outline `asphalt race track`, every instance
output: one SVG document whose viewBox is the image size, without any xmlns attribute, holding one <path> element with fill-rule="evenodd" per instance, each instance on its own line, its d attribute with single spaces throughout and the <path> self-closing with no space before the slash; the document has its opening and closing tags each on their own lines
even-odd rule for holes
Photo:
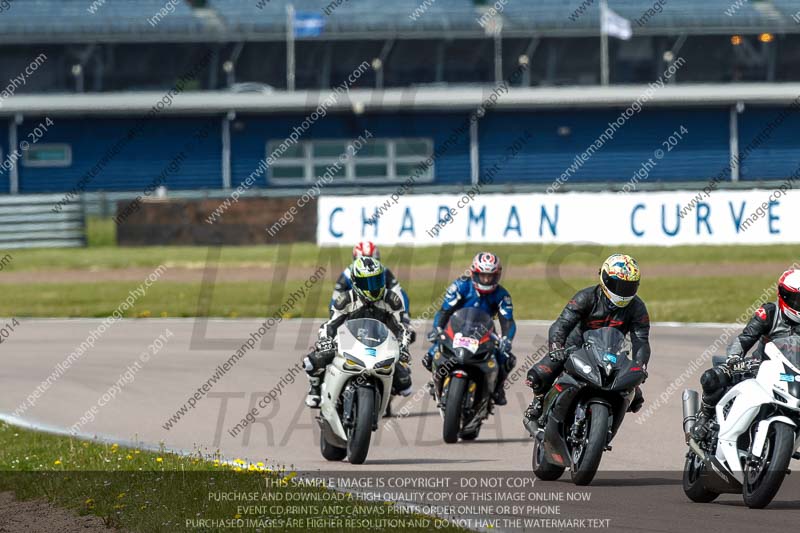
<svg viewBox="0 0 800 533">
<path fill-rule="evenodd" d="M 426 345 L 422 339 L 412 346 L 414 386 L 418 393 L 394 403 L 394 412 L 407 415 L 384 419 L 373 439 L 366 465 L 327 462 L 319 455 L 319 434 L 313 412 L 303 406 L 307 380 L 294 366 L 314 340 L 318 320 L 287 320 L 271 328 L 224 376 L 217 370 L 259 327 L 261 320 L 150 319 L 121 321 L 112 325 L 17 419 L 44 428 L 65 430 L 82 420 L 81 433 L 186 450 L 220 451 L 226 457 L 282 465 L 306 472 L 337 469 L 407 473 L 437 471 L 530 473 L 531 442 L 521 423 L 521 414 L 532 396 L 524 385 L 525 363 L 508 392 L 509 405 L 496 409 L 476 441 L 447 445 L 441 440 L 441 418 L 423 388 L 428 375 L 419 362 Z M 681 491 L 680 476 L 685 450 L 681 428 L 681 391 L 687 386 L 696 388 L 704 365 L 695 371 L 687 366 L 721 335 L 723 327 L 652 327 L 653 355 L 645 388 L 646 407 L 636 415 L 629 414 L 610 451 L 605 453 L 590 501 L 566 504 L 564 517 L 610 518 L 610 530 L 653 531 L 759 531 L 796 525 L 800 516 L 800 484 L 790 476 L 772 506 L 766 511 L 748 511 L 737 496 L 724 496 L 712 504 L 690 504 Z M 102 320 L 43 319 L 22 321 L 0 349 L 3 358 L 0 379 L 0 411 L 7 419 Z M 543 344 L 547 326 L 523 321 L 513 348 L 520 363 Z M 146 362 L 135 364 L 153 341 L 168 329 L 172 334 L 162 348 Z M 537 482 L 536 490 L 573 491 L 566 474 L 559 482 Z M 168 431 L 164 426 L 196 391 L 199 398 Z M 254 422 L 232 437 L 230 430 L 254 407 L 258 409 Z M 258 401 L 271 392 L 274 399 L 259 410 Z M 686 382 L 668 389 L 682 373 Z M 93 422 L 84 415 L 94 406 Z M 102 397 L 118 382 L 113 396 Z M 217 381 L 206 384 L 217 372 Z M 119 380 L 128 369 L 128 379 Z"/>
</svg>

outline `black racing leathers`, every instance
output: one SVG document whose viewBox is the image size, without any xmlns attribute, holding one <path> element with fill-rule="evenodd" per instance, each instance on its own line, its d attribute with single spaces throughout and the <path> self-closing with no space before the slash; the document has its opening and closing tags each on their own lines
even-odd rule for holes
<svg viewBox="0 0 800 533">
<path fill-rule="evenodd" d="M 641 364 L 645 369 L 650 358 L 651 350 L 649 342 L 650 321 L 647 309 L 643 301 L 637 295 L 626 307 L 617 307 L 605 296 L 600 285 L 582 289 L 570 300 L 549 330 L 549 344 L 551 351 L 583 345 L 583 332 L 613 326 L 625 334 L 630 334 L 633 360 Z M 555 361 L 548 355 L 534 365 L 529 374 L 529 379 L 535 392 L 541 394 L 547 391 L 563 369 L 565 361 Z"/>
<path fill-rule="evenodd" d="M 762 359 L 764 355 L 764 346 L 774 339 L 794 335 L 800 335 L 800 325 L 787 319 L 776 303 L 764 303 L 754 314 L 748 322 L 742 332 L 728 347 L 727 354 L 729 358 L 736 357 L 743 358 L 754 346 L 758 345 L 752 355 L 756 359 Z M 722 398 L 730 385 L 730 376 L 725 369 L 718 367 L 706 370 L 701 377 L 701 385 L 703 389 L 703 408 L 709 410 Z"/>
</svg>

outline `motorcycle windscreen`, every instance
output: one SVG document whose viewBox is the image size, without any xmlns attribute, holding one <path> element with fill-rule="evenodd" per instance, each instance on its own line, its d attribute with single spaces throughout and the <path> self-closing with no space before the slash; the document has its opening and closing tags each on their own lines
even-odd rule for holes
<svg viewBox="0 0 800 533">
<path fill-rule="evenodd" d="M 793 336 L 775 339 L 772 342 L 794 368 L 793 369 L 784 364 L 784 373 L 781 374 L 781 380 L 787 382 L 788 386 L 788 392 L 796 398 L 800 398 L 800 375 L 794 369 L 800 370 L 800 336 L 794 335 Z"/>
<path fill-rule="evenodd" d="M 375 319 L 363 318 L 361 319 L 355 319 L 345 322 L 345 326 L 355 339 L 368 347 L 376 347 L 382 344 L 389 337 L 390 333 L 389 329 L 381 322 Z"/>
<path fill-rule="evenodd" d="M 616 365 L 623 350 L 625 342 L 625 337 L 623 333 L 616 328 L 610 327 L 605 327 L 599 329 L 586 331 L 584 334 L 584 340 L 601 364 L 610 363 Z"/>
<path fill-rule="evenodd" d="M 491 336 L 490 334 L 494 329 L 494 323 L 490 315 L 478 308 L 470 308 L 461 308 L 453 314 L 450 319 L 448 325 L 448 329 L 452 330 L 453 337 L 451 339 L 453 349 L 463 348 L 473 353 L 478 353 L 484 351 Z"/>
</svg>

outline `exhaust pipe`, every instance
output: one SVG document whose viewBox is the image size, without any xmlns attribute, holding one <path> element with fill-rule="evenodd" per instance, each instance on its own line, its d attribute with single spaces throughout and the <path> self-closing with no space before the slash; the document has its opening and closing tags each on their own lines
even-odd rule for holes
<svg viewBox="0 0 800 533">
<path fill-rule="evenodd" d="M 696 421 L 699 410 L 700 401 L 699 392 L 689 389 L 685 389 L 682 395 L 683 419 L 683 428 L 687 444 L 689 441 L 689 434 Z"/>
</svg>

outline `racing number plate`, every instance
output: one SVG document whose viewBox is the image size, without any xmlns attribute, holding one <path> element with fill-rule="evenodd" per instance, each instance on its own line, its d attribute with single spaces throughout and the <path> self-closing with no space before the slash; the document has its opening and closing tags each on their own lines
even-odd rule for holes
<svg viewBox="0 0 800 533">
<path fill-rule="evenodd" d="M 453 346 L 457 348 L 464 348 L 468 350 L 473 353 L 476 352 L 480 344 L 478 340 L 470 337 L 465 337 L 460 333 L 455 333 L 453 340 Z"/>
</svg>

